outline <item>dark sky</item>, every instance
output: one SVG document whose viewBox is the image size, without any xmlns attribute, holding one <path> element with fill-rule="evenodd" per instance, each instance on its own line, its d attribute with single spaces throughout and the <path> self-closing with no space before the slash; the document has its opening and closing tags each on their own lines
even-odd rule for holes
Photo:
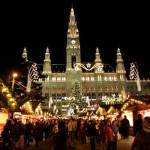
<svg viewBox="0 0 150 150">
<path fill-rule="evenodd" d="M 97 0 L 71 0 L 53 0 L 54 2 L 25 2 L 11 2 L 7 1 L 4 3 L 0 4 L 1 8 L 0 13 L 0 63 L 0 72 L 2 73 L 9 69 L 17 68 L 21 61 L 21 57 L 24 47 L 26 47 L 28 52 L 28 59 L 39 63 L 43 63 L 46 47 L 48 46 L 50 50 L 52 63 L 58 64 L 66 62 L 66 40 L 69 15 L 72 2 L 75 13 L 80 36 L 81 52 L 81 60 L 84 62 L 93 62 L 95 58 L 95 51 L 97 46 L 99 48 L 102 60 L 104 63 L 111 64 L 115 69 L 116 63 L 116 55 L 118 46 L 120 47 L 127 72 L 128 75 L 129 71 L 129 64 L 134 61 L 137 61 L 139 72 L 141 78 L 146 78 L 150 77 L 150 55 L 148 54 L 150 49 L 150 25 L 149 21 L 150 15 L 150 10 L 147 3 L 137 2 L 111 2 L 103 3 Z"/>
</svg>

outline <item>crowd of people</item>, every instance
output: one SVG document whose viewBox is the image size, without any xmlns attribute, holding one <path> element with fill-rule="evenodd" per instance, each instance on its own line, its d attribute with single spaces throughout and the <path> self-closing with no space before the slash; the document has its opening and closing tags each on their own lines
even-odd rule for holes
<svg viewBox="0 0 150 150">
<path fill-rule="evenodd" d="M 113 119 L 111 118 L 107 118 L 103 120 L 88 119 L 86 120 L 82 118 L 76 119 L 72 118 L 68 119 L 58 119 L 38 120 L 34 123 L 27 119 L 25 124 L 22 123 L 22 121 L 16 119 L 8 120 L 2 132 L 2 134 L 4 145 L 4 150 L 24 150 L 24 148 L 34 142 L 35 147 L 39 147 L 39 142 L 44 141 L 48 143 L 51 150 L 68 150 L 73 148 L 75 140 L 80 140 L 81 144 L 85 144 L 90 143 L 91 150 L 95 150 L 97 144 L 100 150 L 117 150 L 117 143 L 119 136 L 123 139 L 129 139 L 129 131 L 130 125 L 129 121 L 125 115 L 123 119 L 119 117 Z M 142 138 L 143 139 L 147 138 L 148 140 L 150 137 L 150 117 L 145 117 L 144 120 L 138 118 L 134 123 L 134 133 L 135 137 L 134 141 L 132 145 L 132 150 L 139 150 L 134 148 L 137 146 L 137 141 Z M 150 143 L 146 140 L 141 140 L 141 144 L 145 149 L 146 145 L 150 150 Z M 144 148 L 140 150 L 145 150 Z"/>
</svg>

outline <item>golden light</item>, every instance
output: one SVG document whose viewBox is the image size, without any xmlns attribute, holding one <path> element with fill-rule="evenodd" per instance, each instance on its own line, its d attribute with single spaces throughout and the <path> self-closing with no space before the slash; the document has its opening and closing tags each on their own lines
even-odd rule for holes
<svg viewBox="0 0 150 150">
<path fill-rule="evenodd" d="M 5 96 L 10 97 L 11 97 L 11 94 L 9 93 Z"/>
<path fill-rule="evenodd" d="M 17 73 L 13 73 L 13 78 L 15 78 L 19 75 Z"/>
<path fill-rule="evenodd" d="M 10 100 L 11 102 L 15 100 L 14 98 L 10 98 Z"/>
<path fill-rule="evenodd" d="M 12 86 L 12 92 L 14 90 L 15 78 L 19 75 L 17 73 L 13 73 L 12 77 L 13 75 Z"/>
<path fill-rule="evenodd" d="M 4 92 L 8 91 L 8 88 L 4 87 L 2 90 L 2 92 Z"/>
<path fill-rule="evenodd" d="M 14 101 L 12 104 L 12 106 L 15 106 L 16 105 Z"/>
</svg>

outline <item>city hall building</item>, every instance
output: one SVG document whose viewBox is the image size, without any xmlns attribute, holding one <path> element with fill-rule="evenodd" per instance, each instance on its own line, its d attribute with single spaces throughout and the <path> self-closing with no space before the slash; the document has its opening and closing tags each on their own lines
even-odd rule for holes
<svg viewBox="0 0 150 150">
<path fill-rule="evenodd" d="M 140 80 L 141 91 L 137 91 L 137 82 L 134 80 L 128 80 L 126 76 L 126 72 L 123 60 L 121 50 L 116 48 L 116 68 L 114 69 L 109 65 L 103 63 L 100 53 L 99 48 L 95 49 L 95 59 L 92 63 L 82 62 L 80 44 L 79 33 L 75 16 L 73 8 L 71 10 L 67 34 L 66 55 L 66 64 L 62 65 L 57 64 L 51 64 L 50 52 L 48 48 L 46 49 L 44 61 L 42 65 L 42 73 L 48 75 L 48 78 L 39 79 L 38 82 L 42 83 L 43 89 L 42 88 L 43 95 L 47 97 L 43 106 L 43 108 L 48 109 L 52 109 L 57 108 L 59 113 L 67 112 L 68 107 L 68 102 L 71 98 L 71 92 L 77 81 L 82 87 L 82 97 L 84 101 L 88 100 L 91 106 L 97 106 L 97 104 L 104 107 L 110 105 L 123 104 L 130 96 L 139 94 L 140 95 L 148 95 L 150 92 L 150 80 Z M 25 48 L 22 55 L 23 58 L 27 57 L 27 52 Z"/>
</svg>

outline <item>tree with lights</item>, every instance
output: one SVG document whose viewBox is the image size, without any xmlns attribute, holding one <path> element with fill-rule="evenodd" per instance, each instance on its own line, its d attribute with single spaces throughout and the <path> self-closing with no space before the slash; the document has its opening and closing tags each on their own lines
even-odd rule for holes
<svg viewBox="0 0 150 150">
<path fill-rule="evenodd" d="M 75 110 L 75 109 L 79 108 L 77 109 L 81 110 L 86 107 L 87 107 L 87 103 L 82 99 L 82 89 L 81 85 L 79 81 L 75 81 L 75 84 L 71 91 L 71 96 L 69 97 L 73 97 L 70 101 L 69 105 L 70 105 L 71 108 Z"/>
</svg>

